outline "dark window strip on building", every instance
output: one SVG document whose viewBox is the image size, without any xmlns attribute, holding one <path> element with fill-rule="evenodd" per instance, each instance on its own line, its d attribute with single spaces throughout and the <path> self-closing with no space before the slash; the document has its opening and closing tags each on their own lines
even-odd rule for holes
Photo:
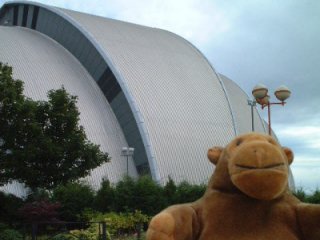
<svg viewBox="0 0 320 240">
<path fill-rule="evenodd" d="M 8 6 L 6 5 L 4 5 L 0 11 L 0 19 L 2 19 L 5 15 L 8 10 Z"/>
<path fill-rule="evenodd" d="M 140 176 L 145 175 L 146 175 L 150 174 L 150 170 L 149 165 L 148 163 L 144 163 L 142 164 L 137 166 L 137 170 Z"/>
<path fill-rule="evenodd" d="M 112 79 L 107 82 L 108 83 L 100 87 L 107 99 L 110 104 L 114 98 L 121 92 L 121 88 L 120 86 L 115 79 L 115 78 Z"/>
<path fill-rule="evenodd" d="M 121 92 L 121 88 L 119 84 L 118 83 L 112 87 L 108 92 L 106 96 L 109 102 L 111 103 L 114 98 Z"/>
<path fill-rule="evenodd" d="M 37 28 L 36 27 L 38 17 L 39 9 L 39 8 L 40 7 L 36 6 L 34 8 L 31 27 L 33 29 Z"/>
<path fill-rule="evenodd" d="M 23 10 L 23 17 L 22 26 L 25 27 L 26 27 L 27 23 L 28 12 L 29 10 L 29 5 L 24 5 Z"/>
<path fill-rule="evenodd" d="M 114 85 L 117 83 L 113 74 L 111 74 L 107 76 L 106 75 L 104 79 L 99 82 L 99 87 L 100 85 L 101 89 L 108 91 L 108 89 L 109 89 Z"/>
<path fill-rule="evenodd" d="M 98 80 L 99 85 L 102 85 L 104 82 L 107 77 L 108 79 L 108 76 L 112 75 L 112 73 L 109 67 L 107 67 L 102 74 Z"/>
<path fill-rule="evenodd" d="M 121 92 L 121 88 L 111 70 L 109 69 L 111 68 L 107 68 L 103 73 L 99 79 L 98 82 L 98 84 L 105 95 L 109 103 L 111 103 L 114 98 Z"/>
<path fill-rule="evenodd" d="M 19 5 L 15 5 L 13 11 L 14 9 L 13 14 L 14 12 L 13 17 L 13 24 L 15 27 L 18 23 L 18 17 L 19 9 Z"/>
</svg>

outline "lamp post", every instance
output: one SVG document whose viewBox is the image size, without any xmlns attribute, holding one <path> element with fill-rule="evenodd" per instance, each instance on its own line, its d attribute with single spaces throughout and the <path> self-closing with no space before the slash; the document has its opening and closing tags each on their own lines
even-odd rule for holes
<svg viewBox="0 0 320 240">
<path fill-rule="evenodd" d="M 247 102 L 248 100 L 248 105 L 252 106 L 251 107 L 251 111 L 252 125 L 252 133 L 254 130 L 254 115 L 253 108 L 255 107 L 257 102 L 254 100 L 249 100 L 248 98 Z"/>
<path fill-rule="evenodd" d="M 133 156 L 134 152 L 134 148 L 130 147 L 123 147 L 121 152 L 121 156 L 126 156 L 126 159 L 127 163 L 126 161 L 127 166 L 126 164 L 127 170 L 127 176 L 129 175 L 128 162 L 128 160 L 129 156 Z"/>
<path fill-rule="evenodd" d="M 270 136 L 271 134 L 271 105 L 280 105 L 284 106 L 286 104 L 285 100 L 289 98 L 291 93 L 291 92 L 287 87 L 283 85 L 277 88 L 274 94 L 276 97 L 280 102 L 271 102 L 269 101 L 270 97 L 268 94 L 268 89 L 265 85 L 261 84 L 258 84 L 253 88 L 252 93 L 255 98 L 256 102 L 260 104 L 262 109 L 264 109 L 264 107 L 268 107 L 268 131 Z"/>
</svg>

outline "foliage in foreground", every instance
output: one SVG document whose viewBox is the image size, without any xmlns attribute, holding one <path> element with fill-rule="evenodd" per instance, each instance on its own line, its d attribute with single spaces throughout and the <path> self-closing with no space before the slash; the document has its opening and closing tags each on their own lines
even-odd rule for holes
<svg viewBox="0 0 320 240">
<path fill-rule="evenodd" d="M 22 240 L 22 236 L 17 230 L 9 228 L 9 227 L 3 224 L 0 224 L 0 239 L 3 240 Z"/>
<path fill-rule="evenodd" d="M 11 194 L 3 193 L 5 192 L 0 192 L 0 222 L 13 223 L 21 220 L 17 211 L 17 209 L 18 209 L 23 206 L 24 202 L 22 199 L 15 196 Z M 1 230 L 1 226 L 0 228 Z"/>
<path fill-rule="evenodd" d="M 143 225 L 147 224 L 150 219 L 148 216 L 143 214 L 139 211 L 135 211 L 134 213 L 119 213 L 121 214 L 113 213 L 102 214 L 100 213 L 90 213 L 90 222 L 93 222 L 85 229 L 80 229 L 72 230 L 68 233 L 63 234 L 59 234 L 51 239 L 56 240 L 75 240 L 79 239 L 84 240 L 99 240 L 99 233 L 102 233 L 101 225 L 98 224 L 98 222 L 105 222 L 107 227 L 106 232 L 107 239 L 119 239 L 117 238 L 126 239 L 121 237 L 125 236 L 133 236 L 139 234 L 143 230 L 142 227 Z"/>
<path fill-rule="evenodd" d="M 105 222 L 107 226 L 107 236 L 110 238 L 118 237 L 119 236 L 136 234 L 137 232 L 142 230 L 143 226 L 149 222 L 150 218 L 146 215 L 141 213 L 141 211 L 136 211 L 132 213 L 118 213 L 110 212 L 112 213 L 103 214 L 99 213 L 91 214 L 91 222 L 101 222 Z M 92 240 L 97 239 L 99 231 L 99 224 L 93 223 L 87 229 L 83 230 L 74 230 L 70 232 L 76 236 L 86 236 L 88 240 Z"/>
<path fill-rule="evenodd" d="M 40 201 L 26 203 L 23 207 L 19 209 L 19 213 L 26 222 L 53 222 L 58 221 L 58 211 L 60 207 L 60 203 L 51 203 L 46 200 L 42 200 Z"/>
<path fill-rule="evenodd" d="M 81 182 L 68 184 L 54 189 L 49 195 L 42 192 L 37 193 L 36 196 L 30 197 L 25 201 L 34 202 L 40 202 L 43 197 L 48 200 L 48 206 L 43 211 L 52 210 L 56 210 L 51 208 L 55 203 L 59 202 L 61 206 L 59 214 L 59 219 L 63 221 L 68 221 L 72 220 L 81 221 L 105 221 L 107 225 L 108 236 L 114 239 L 128 239 L 121 237 L 136 234 L 136 226 L 141 226 L 145 229 L 150 216 L 152 216 L 168 206 L 176 203 L 191 202 L 201 197 L 206 189 L 206 185 L 194 185 L 183 182 L 177 185 L 171 180 L 164 186 L 154 183 L 150 177 L 144 176 L 137 180 L 127 177 L 117 184 L 112 184 L 107 180 L 102 183 L 101 187 L 97 192 L 93 190 L 87 185 Z M 92 224 L 86 228 L 74 230 L 69 234 L 60 234 L 52 239 L 61 240 L 76 240 L 71 235 L 77 236 L 81 239 L 86 240 L 96 240 L 98 228 L 98 224 Z M 22 200 L 18 200 L 9 194 L 1 194 L 1 202 L 5 204 L 3 209 L 9 209 L 8 213 L 1 218 L 0 222 L 10 222 L 10 216 L 15 216 L 18 223 L 19 219 L 14 214 L 15 207 L 24 204 Z M 302 189 L 298 189 L 294 194 L 304 202 L 320 204 L 320 190 L 316 190 L 313 194 L 308 194 Z M 12 225 L 6 229 L 4 234 L 15 235 L 20 233 L 13 231 L 6 231 L 16 226 Z M 41 217 L 44 219 L 48 218 L 48 214 Z M 144 204 L 136 204 L 140 201 Z M 122 197 L 124 201 L 119 201 Z M 12 201 L 12 206 L 9 205 Z"/>
<path fill-rule="evenodd" d="M 306 203 L 319 204 L 320 204 L 320 189 L 316 189 L 312 194 L 307 194 L 302 188 L 298 188 L 293 194 L 301 201 Z"/>
<path fill-rule="evenodd" d="M 98 145 L 92 143 L 88 140 L 83 127 L 79 125 L 79 112 L 77 106 L 77 97 L 69 94 L 64 87 L 56 90 L 50 90 L 47 95 L 49 101 L 35 101 L 23 95 L 23 82 L 12 78 L 12 68 L 0 62 L 0 137 L 1 141 L 0 146 L 0 185 L 6 184 L 12 180 L 18 180 L 32 189 L 41 188 L 52 189 L 61 184 L 65 184 L 85 176 L 93 169 L 105 162 L 109 161 L 108 154 L 101 152 Z"/>
<path fill-rule="evenodd" d="M 139 210 L 144 214 L 151 216 L 156 214 L 166 207 L 172 204 L 190 202 L 195 201 L 203 195 L 206 189 L 206 185 L 194 185 L 186 182 L 182 182 L 177 185 L 170 179 L 166 185 L 162 186 L 154 182 L 150 176 L 143 176 L 136 180 L 127 176 L 115 185 L 111 185 L 109 181 L 104 181 L 101 185 L 101 187 L 97 193 L 96 198 L 95 210 L 102 212 L 134 212 L 135 210 Z"/>
<path fill-rule="evenodd" d="M 86 209 L 90 209 L 94 207 L 93 202 L 94 204 L 95 193 L 91 187 L 88 184 L 79 182 L 80 183 L 69 183 L 65 185 L 61 185 L 53 190 L 51 199 L 53 202 L 57 202 L 61 204 L 60 214 L 61 218 L 65 221 L 86 221 L 89 219 L 84 218 L 81 213 Z"/>
</svg>

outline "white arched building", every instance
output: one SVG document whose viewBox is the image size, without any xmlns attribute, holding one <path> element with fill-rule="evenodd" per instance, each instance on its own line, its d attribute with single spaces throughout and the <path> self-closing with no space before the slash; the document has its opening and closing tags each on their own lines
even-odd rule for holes
<svg viewBox="0 0 320 240">
<path fill-rule="evenodd" d="M 189 42 L 177 35 L 167 31 L 53 7 L 36 3 L 23 1 L 4 3 L 0 11 L 0 61 L 13 66 L 14 77 L 25 81 L 25 94 L 34 99 L 45 99 L 48 90 L 59 88 L 63 85 L 71 94 L 79 96 L 78 106 L 81 113 L 80 117 L 89 139 L 93 142 L 101 145 L 101 149 L 108 152 L 112 158 L 110 163 L 105 164 L 94 170 L 87 179 L 93 187 L 98 188 L 102 178 L 107 178 L 112 182 L 117 182 L 126 172 L 126 160 L 121 154 L 122 147 L 130 146 L 135 148 L 135 155 L 129 162 L 129 175 L 136 177 L 140 174 L 150 174 L 154 180 L 164 184 L 169 177 L 178 182 L 184 180 L 194 183 L 206 182 L 214 167 L 207 161 L 206 155 L 207 149 L 213 145 L 224 145 L 237 135 L 251 131 L 251 110 L 247 103 L 247 96 L 234 82 L 222 75 L 219 75 L 201 52 Z M 266 132 L 264 122 L 254 108 L 255 131 Z M 8 185 L 6 191 L 14 191 L 14 185 Z"/>
</svg>

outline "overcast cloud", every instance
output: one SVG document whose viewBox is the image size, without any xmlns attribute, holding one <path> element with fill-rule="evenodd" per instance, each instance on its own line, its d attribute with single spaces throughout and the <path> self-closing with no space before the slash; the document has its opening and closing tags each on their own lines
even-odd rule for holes
<svg viewBox="0 0 320 240">
<path fill-rule="evenodd" d="M 275 100 L 273 93 L 278 86 L 283 84 L 288 86 L 292 91 L 292 95 L 285 107 L 279 106 L 272 106 L 272 126 L 282 144 L 292 148 L 295 153 L 295 161 L 292 166 L 296 184 L 309 190 L 313 190 L 320 185 L 320 120 L 320 86 L 319 82 L 320 58 L 320 1 L 314 0 L 284 0 L 278 1 L 236 0 L 232 1 L 216 0 L 113 0 L 106 1 L 90 0 L 64 0 L 48 1 L 34 0 L 39 2 L 65 8 L 167 30 L 182 36 L 199 48 L 212 64 L 217 71 L 229 77 L 241 86 L 250 96 L 252 88 L 258 83 L 263 83 L 269 87 L 271 99 Z M 267 120 L 266 111 L 261 111 L 262 116 Z M 5 2 L 0 0 L 0 6 Z"/>
</svg>

